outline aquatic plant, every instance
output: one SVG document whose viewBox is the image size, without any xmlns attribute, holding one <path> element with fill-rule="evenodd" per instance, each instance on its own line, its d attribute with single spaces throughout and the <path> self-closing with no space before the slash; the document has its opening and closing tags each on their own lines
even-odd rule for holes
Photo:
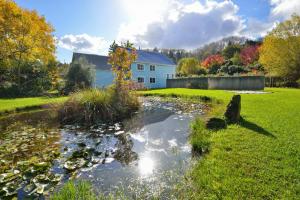
<svg viewBox="0 0 300 200">
<path fill-rule="evenodd" d="M 53 129 L 49 129 L 41 124 L 35 127 L 17 122 L 7 127 L 0 136 L 1 141 L 0 152 L 0 199 L 5 198 L 9 199 L 17 195 L 17 191 L 22 188 L 28 194 L 44 194 L 44 192 L 49 190 L 61 180 L 61 174 L 53 174 L 50 170 L 52 163 L 59 155 L 59 146 L 57 142 L 59 139 L 59 134 Z"/>
<path fill-rule="evenodd" d="M 80 181 L 77 183 L 71 181 L 67 183 L 66 183 L 59 192 L 49 199 L 52 200 L 95 200 L 97 199 L 95 194 L 92 190 L 92 187 L 90 183 L 85 181 Z"/>
</svg>

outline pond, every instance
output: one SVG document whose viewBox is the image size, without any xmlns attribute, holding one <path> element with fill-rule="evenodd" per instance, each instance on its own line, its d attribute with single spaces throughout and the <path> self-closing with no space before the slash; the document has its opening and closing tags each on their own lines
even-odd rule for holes
<svg viewBox="0 0 300 200">
<path fill-rule="evenodd" d="M 22 127 L 17 123 L 9 127 L 1 136 L 0 160 L 2 165 L 0 178 L 1 194 L 3 198 L 8 195 L 14 195 L 21 199 L 27 197 L 34 197 L 43 199 L 60 188 L 62 184 L 71 178 L 77 180 L 82 179 L 90 181 L 97 192 L 107 194 L 121 191 L 132 197 L 141 193 L 145 196 L 157 195 L 162 198 L 170 196 L 171 190 L 181 178 L 191 163 L 191 147 L 188 142 L 190 122 L 197 115 L 202 113 L 202 104 L 178 104 L 174 101 L 161 101 L 160 98 L 144 98 L 142 109 L 132 118 L 121 123 L 105 124 L 84 128 L 74 125 L 68 125 L 61 128 L 53 127 L 47 129 L 43 123 L 36 125 L 27 125 Z"/>
</svg>

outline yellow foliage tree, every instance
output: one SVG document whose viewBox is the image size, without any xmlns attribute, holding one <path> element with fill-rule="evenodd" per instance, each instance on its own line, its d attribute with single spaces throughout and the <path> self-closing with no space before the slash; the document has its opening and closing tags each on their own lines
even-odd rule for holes
<svg viewBox="0 0 300 200">
<path fill-rule="evenodd" d="M 10 74 L 11 78 L 19 79 L 19 86 L 20 84 L 21 71 L 20 68 L 22 63 L 39 62 L 44 66 L 55 60 L 55 41 L 52 34 L 54 30 L 52 26 L 47 22 L 43 16 L 39 16 L 38 12 L 20 8 L 13 0 L 0 0 L 0 64 L 7 69 L 13 68 L 17 68 L 17 74 Z"/>
<path fill-rule="evenodd" d="M 178 65 L 176 70 L 178 74 L 181 74 L 185 76 L 196 75 L 198 74 L 200 69 L 200 65 L 199 61 L 195 58 L 181 58 L 183 59 L 179 60 Z"/>
<path fill-rule="evenodd" d="M 135 48 L 117 47 L 115 50 L 109 53 L 109 63 L 112 65 L 112 69 L 115 75 L 115 81 L 117 89 L 121 89 L 121 88 L 126 82 L 127 81 L 131 79 L 131 65 L 137 58 L 137 53 Z"/>
<path fill-rule="evenodd" d="M 264 39 L 263 44 L 260 48 L 260 56 L 259 61 L 265 68 L 269 74 L 277 76 L 281 76 L 287 78 L 291 81 L 294 81 L 300 78 L 300 21 L 300 17 L 294 14 L 291 19 L 281 23 L 268 34 Z"/>
</svg>

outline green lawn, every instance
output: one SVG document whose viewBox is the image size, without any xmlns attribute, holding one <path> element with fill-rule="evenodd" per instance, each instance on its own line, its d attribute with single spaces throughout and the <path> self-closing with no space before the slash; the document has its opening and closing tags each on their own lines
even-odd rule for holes
<svg viewBox="0 0 300 200">
<path fill-rule="evenodd" d="M 294 89 L 265 89 L 272 94 L 242 94 L 242 109 L 241 114 L 244 120 L 240 125 L 231 125 L 226 129 L 219 131 L 209 133 L 210 150 L 193 168 L 190 173 L 192 180 L 192 185 L 187 191 L 186 197 L 190 199 L 300 199 L 300 90 Z M 224 110 L 233 93 L 225 91 L 211 90 L 183 89 L 163 89 L 143 92 L 141 93 L 161 94 L 170 94 L 198 96 L 209 96 L 224 101 L 219 110 Z M 200 125 L 192 136 L 192 140 L 196 138 L 202 138 L 200 134 L 205 134 L 208 132 Z"/>
<path fill-rule="evenodd" d="M 0 99 L 0 112 L 3 111 L 12 111 L 16 109 L 17 108 L 21 108 L 28 107 L 37 106 L 54 103 L 62 102 L 66 100 L 68 98 L 66 97 L 55 97 L 51 98 L 47 97 L 33 97 L 29 98 L 23 98 L 5 99 Z"/>
</svg>

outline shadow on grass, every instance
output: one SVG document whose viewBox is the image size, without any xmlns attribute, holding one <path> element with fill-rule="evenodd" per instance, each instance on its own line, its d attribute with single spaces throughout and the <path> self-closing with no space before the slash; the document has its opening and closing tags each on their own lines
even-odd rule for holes
<svg viewBox="0 0 300 200">
<path fill-rule="evenodd" d="M 253 131 L 259 134 L 261 134 L 272 138 L 276 138 L 276 136 L 275 136 L 271 133 L 266 130 L 262 127 L 252 122 L 248 121 L 243 118 L 241 118 L 240 125 L 243 127 Z"/>
</svg>

